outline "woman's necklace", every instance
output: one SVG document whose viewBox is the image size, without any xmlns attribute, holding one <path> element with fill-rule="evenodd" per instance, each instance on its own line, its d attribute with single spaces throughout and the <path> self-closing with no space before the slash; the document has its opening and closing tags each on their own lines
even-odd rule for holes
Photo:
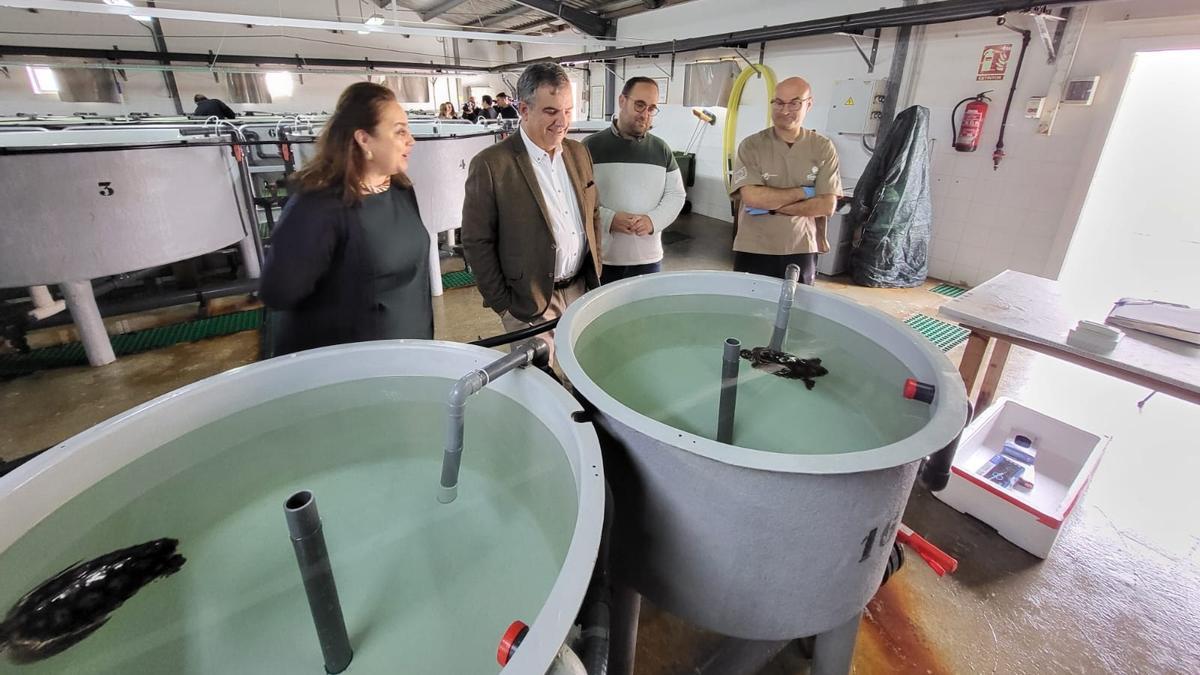
<svg viewBox="0 0 1200 675">
<path fill-rule="evenodd" d="M 387 191 L 391 186 L 391 177 L 389 176 L 382 182 L 376 185 L 370 185 L 366 183 L 360 183 L 360 190 L 366 194 L 379 194 Z"/>
</svg>

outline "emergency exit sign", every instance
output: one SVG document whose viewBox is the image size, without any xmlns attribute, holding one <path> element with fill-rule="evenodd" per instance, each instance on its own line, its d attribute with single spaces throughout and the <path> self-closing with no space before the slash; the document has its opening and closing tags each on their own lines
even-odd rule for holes
<svg viewBox="0 0 1200 675">
<path fill-rule="evenodd" d="M 982 53 L 977 75 L 977 81 L 995 81 L 1004 80 L 1013 44 L 1008 44 L 985 46 Z"/>
</svg>

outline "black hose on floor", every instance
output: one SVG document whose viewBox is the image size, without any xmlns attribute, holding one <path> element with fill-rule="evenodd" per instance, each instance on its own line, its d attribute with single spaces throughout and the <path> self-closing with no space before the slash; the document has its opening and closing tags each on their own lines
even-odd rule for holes
<svg viewBox="0 0 1200 675">
<path fill-rule="evenodd" d="M 581 659 L 588 675 L 607 675 L 609 655 L 612 598 L 610 560 L 609 556 L 612 524 L 614 516 L 612 491 L 606 480 L 605 511 L 602 535 L 595 568 L 581 615 L 582 635 Z"/>
<path fill-rule="evenodd" d="M 0 460 L 0 477 L 6 475 L 17 468 L 47 451 L 53 446 L 34 452 L 14 460 L 8 461 Z"/>
<path fill-rule="evenodd" d="M 489 348 L 501 346 L 524 340 L 555 329 L 559 319 L 555 319 L 518 330 L 471 342 L 470 344 Z"/>
<path fill-rule="evenodd" d="M 919 480 L 929 490 L 935 492 L 943 490 L 948 484 L 954 459 L 961 436 L 961 428 L 959 434 L 945 447 L 924 459 L 921 464 L 919 471 Z M 973 419 L 973 407 L 968 401 L 966 418 L 963 427 Z"/>
<path fill-rule="evenodd" d="M 887 562 L 880 585 L 881 587 L 887 583 L 891 576 L 901 569 L 905 561 L 905 556 L 903 546 L 899 541 L 893 543 L 892 549 Z"/>
</svg>

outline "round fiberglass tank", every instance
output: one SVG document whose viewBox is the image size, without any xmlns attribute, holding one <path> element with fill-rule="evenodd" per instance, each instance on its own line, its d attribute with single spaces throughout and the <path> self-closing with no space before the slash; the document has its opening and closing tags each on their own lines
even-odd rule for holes
<svg viewBox="0 0 1200 675">
<path fill-rule="evenodd" d="M 86 280 L 162 265 L 198 256 L 238 242 L 251 232 L 239 202 L 238 171 L 229 147 L 197 141 L 185 142 L 177 130 L 126 129 L 8 132 L 0 135 L 0 216 L 0 288 L 58 283 L 67 280 Z"/>
<path fill-rule="evenodd" d="M 301 489 L 315 494 L 354 655 L 348 673 L 495 673 L 498 642 L 514 619 L 532 628 L 504 672 L 543 675 L 566 636 L 585 595 L 598 548 L 603 517 L 604 481 L 594 427 L 571 419 L 579 404 L 536 368 L 511 372 L 472 397 L 466 408 L 466 432 L 458 499 L 447 506 L 437 502 L 445 425 L 445 399 L 455 379 L 504 355 L 492 350 L 454 343 L 391 341 L 314 350 L 240 368 L 177 390 L 80 434 L 0 479 L 0 616 L 29 591 L 68 566 L 118 549 L 165 537 L 175 539 L 186 561 L 177 573 L 147 584 L 92 635 L 60 654 L 21 667 L 22 673 L 322 673 L 323 661 L 284 516 L 284 500 Z"/>
<path fill-rule="evenodd" d="M 414 122 L 411 129 L 417 144 L 412 150 L 407 173 L 414 186 L 423 223 L 432 234 L 461 227 L 462 207 L 465 197 L 465 184 L 470 163 L 474 156 L 496 142 L 496 132 L 474 124 L 454 121 L 444 121 L 440 123 Z M 316 155 L 316 138 L 311 142 L 298 142 L 294 145 L 299 166 L 303 166 Z M 309 137 L 297 135 L 291 137 L 296 140 Z"/>
<path fill-rule="evenodd" d="M 681 272 L 643 276 L 595 289 L 569 307 L 556 330 L 558 359 L 573 386 L 594 408 L 595 422 L 615 443 L 604 443 L 607 476 L 615 494 L 614 563 L 620 576 L 655 604 L 702 627 L 743 639 L 780 640 L 817 634 L 839 626 L 861 611 L 879 586 L 894 536 L 921 459 L 951 443 L 966 422 L 965 390 L 957 372 L 943 354 L 909 328 L 879 312 L 830 293 L 803 286 L 797 290 L 784 350 L 803 358 L 820 358 L 829 374 L 814 377 L 811 391 L 802 380 L 775 377 L 741 360 L 732 445 L 715 441 L 723 347 L 726 338 L 738 338 L 743 349 L 769 345 L 781 288 L 781 280 L 730 272 Z M 903 384 L 909 376 L 938 387 L 932 406 L 902 397 Z"/>
<path fill-rule="evenodd" d="M 568 130 L 567 137 L 578 141 L 582 141 L 589 136 L 597 132 L 611 127 L 611 123 L 603 120 L 579 120 L 571 124 Z"/>
</svg>

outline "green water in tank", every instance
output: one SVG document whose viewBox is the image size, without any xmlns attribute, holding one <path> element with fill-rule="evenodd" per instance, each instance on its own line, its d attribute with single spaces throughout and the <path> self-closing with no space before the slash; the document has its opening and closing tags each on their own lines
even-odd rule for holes
<svg viewBox="0 0 1200 675">
<path fill-rule="evenodd" d="M 495 645 L 514 618 L 532 624 L 556 580 L 573 534 L 578 505 L 573 471 L 559 443 L 532 414 L 508 398 L 487 390 L 473 397 L 467 409 L 466 438 L 458 500 L 446 506 L 436 502 L 443 436 L 444 400 L 452 382 L 438 378 L 381 378 L 326 386 L 258 405 L 182 436 L 102 480 L 46 518 L 0 556 L 0 614 L 48 577 L 80 560 L 160 537 L 176 537 L 187 562 L 179 573 L 146 586 L 93 635 L 64 653 L 31 665 L 15 666 L 0 656 L 0 673 L 324 673 L 323 663 L 284 518 L 283 503 L 295 490 L 310 489 L 316 497 L 355 656 L 348 673 L 495 673 Z"/>
<path fill-rule="evenodd" d="M 815 379 L 815 387 L 809 391 L 802 381 L 778 377 L 752 367 L 748 361 L 741 360 L 732 444 L 758 450 L 797 454 L 832 454 L 868 450 L 907 438 L 929 421 L 929 406 L 902 397 L 902 383 L 912 375 L 900 361 L 871 339 L 825 317 L 793 308 L 784 350 L 803 358 L 820 358 L 830 374 Z M 631 302 L 604 313 L 585 328 L 573 349 L 581 367 L 596 384 L 618 401 L 637 412 L 674 428 L 711 439 L 716 437 L 723 343 L 729 336 L 739 339 L 744 349 L 770 344 L 777 304 L 738 296 L 696 294 L 658 297 Z"/>
</svg>

